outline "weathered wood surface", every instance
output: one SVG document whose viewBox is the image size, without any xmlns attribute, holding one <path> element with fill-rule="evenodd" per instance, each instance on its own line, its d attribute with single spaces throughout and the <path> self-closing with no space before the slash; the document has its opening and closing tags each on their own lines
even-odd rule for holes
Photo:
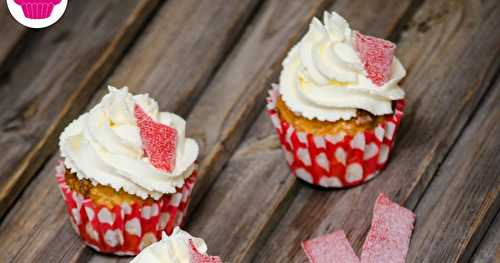
<svg viewBox="0 0 500 263">
<path fill-rule="evenodd" d="M 128 86 L 132 92 L 146 92 L 158 100 L 161 110 L 172 111 L 184 116 L 189 112 L 215 71 L 239 38 L 245 27 L 247 20 L 252 17 L 260 0 L 223 1 L 225 0 L 199 1 L 194 0 L 184 1 L 175 0 L 166 2 L 145 32 L 139 42 L 129 54 L 107 82 L 118 87 Z"/>
<path fill-rule="evenodd" d="M 105 6 L 100 0 L 92 1 L 77 1 L 68 6 L 65 17 L 49 29 L 33 32 L 23 52 L 17 56 L 15 65 L 8 71 L 0 84 L 0 122 L 2 126 L 0 133 L 0 146 L 3 150 L 0 160 L 0 218 L 39 168 L 56 149 L 58 135 L 65 124 L 79 114 L 101 82 L 115 65 L 123 51 L 132 40 L 139 27 L 158 1 L 108 1 Z"/>
<path fill-rule="evenodd" d="M 16 22 L 10 15 L 9 11 L 6 4 L 2 3 L 0 6 L 0 34 L 2 38 L 0 42 L 0 78 L 2 77 L 1 73 L 5 72 L 8 65 L 5 64 L 8 58 L 12 58 L 22 49 L 21 45 L 17 45 L 23 37 L 25 37 L 28 30 L 21 25 Z M 18 46 L 18 48 L 15 47 Z"/>
<path fill-rule="evenodd" d="M 496 263 L 500 262 L 500 238 L 499 240 L 500 232 L 500 213 L 498 213 L 484 238 L 481 241 L 472 258 L 470 262 L 477 263 L 492 262 Z"/>
<path fill-rule="evenodd" d="M 498 69 L 498 51 L 500 39 L 498 14 L 500 10 L 499 1 L 487 1 L 480 3 L 473 1 L 425 1 L 400 37 L 398 54 L 408 69 L 409 74 L 403 86 L 407 92 L 408 105 L 392 158 L 386 170 L 369 183 L 352 189 L 339 191 L 320 191 L 304 186 L 256 258 L 256 262 L 267 262 L 271 260 L 279 262 L 302 262 L 305 258 L 300 245 L 301 241 L 338 229 L 344 229 L 349 239 L 358 252 L 370 224 L 370 212 L 378 192 L 385 192 L 397 201 L 412 209 L 425 191 L 426 187 L 484 94 L 490 86 L 492 77 Z M 480 57 L 482 63 L 473 63 Z"/>
<path fill-rule="evenodd" d="M 468 262 L 469 258 L 500 208 L 500 179 L 498 167 L 500 160 L 500 141 L 498 137 L 500 133 L 500 78 L 486 95 L 480 107 L 443 164 L 417 206 L 415 212 L 417 216 L 415 231 L 412 239 L 407 262 Z"/>
<path fill-rule="evenodd" d="M 204 82 L 221 61 L 223 54 L 227 52 L 239 31 L 244 28 L 243 18 L 250 16 L 252 8 L 256 6 L 256 1 L 239 1 L 229 5 L 224 1 L 205 1 L 205 5 L 200 6 L 195 10 L 199 1 L 169 1 L 156 15 L 137 44 L 132 48 L 107 82 L 116 85 L 114 79 L 125 81 L 125 76 L 132 82 L 135 77 L 140 77 L 149 84 L 130 88 L 135 92 L 148 92 L 162 103 L 168 102 L 168 106 L 161 104 L 162 109 L 175 111 L 183 107 L 188 101 L 176 101 L 170 94 L 183 92 L 198 93 L 203 86 L 199 83 Z M 64 237 L 66 243 L 76 242 L 74 246 L 66 246 L 53 251 L 54 261 L 63 260 L 66 255 L 72 255 L 71 260 L 79 260 L 88 256 L 90 252 L 72 231 L 67 231 L 68 221 L 54 221 L 44 220 L 39 223 L 36 218 L 51 216 L 58 214 L 61 218 L 65 218 L 64 203 L 52 203 L 57 211 L 48 210 L 41 206 L 24 206 L 40 200 L 35 196 L 22 196 L 0 226 L 0 236 L 12 238 L 19 235 L 31 236 L 42 228 L 47 228 L 46 223 L 50 224 L 51 233 L 41 238 L 31 239 L 22 238 L 11 244 L 0 244 L 1 249 L 0 258 L 4 258 L 2 254 L 19 256 L 19 261 L 29 260 L 43 260 L 44 248 L 48 250 L 51 239 Z M 48 167 L 41 172 L 33 183 L 27 188 L 25 192 L 35 192 L 54 187 L 53 174 L 53 167 Z M 22 231 L 8 227 L 12 223 L 25 217 L 27 213 L 38 214 L 33 223 L 24 225 Z M 125 74 L 123 68 L 136 67 L 138 63 L 151 70 L 143 75 Z M 177 74 L 169 79 L 172 85 L 163 85 L 167 81 L 161 77 L 167 75 L 170 69 L 163 64 L 168 62 L 185 68 L 177 68 Z M 173 28 L 169 31 L 164 29 L 171 23 L 165 17 L 171 18 L 176 15 L 184 28 Z M 156 48 L 155 55 L 150 59 L 142 61 L 140 56 L 152 46 Z M 46 193 L 51 198 L 58 198 L 60 194 L 57 190 Z M 94 96 L 93 103 L 97 100 L 105 90 L 105 86 Z M 189 32 L 193 34 L 182 38 L 178 37 L 179 32 Z M 30 244 L 42 248 L 39 250 L 30 248 L 25 245 Z M 59 157 L 54 155 L 49 163 L 53 164 Z M 177 52 L 157 52 L 174 48 Z M 176 78 L 184 78 L 184 82 L 178 83 Z M 196 101 L 196 97 L 186 98 L 192 101 Z M 177 51 L 183 48 L 187 50 L 181 53 Z M 183 20 L 183 16 L 192 18 Z M 161 60 L 155 57 L 162 55 Z M 24 207 L 19 211 L 18 206 Z M 18 211 L 24 212 L 19 215 Z M 61 258 L 56 259 L 58 254 Z"/>
<path fill-rule="evenodd" d="M 473 260 L 498 258 L 497 224 L 490 224 L 499 206 L 498 189 L 498 115 L 484 114 L 497 110 L 498 93 L 491 84 L 498 69 L 500 34 L 499 5 L 493 0 L 477 3 L 473 1 L 348 1 L 344 0 L 284 1 L 215 1 L 190 1 L 170 0 L 162 3 L 136 42 L 126 41 L 134 43 L 106 81 L 105 74 L 116 64 L 116 59 L 99 75 L 99 82 L 83 91 L 75 88 L 84 81 L 76 78 L 70 89 L 62 92 L 65 97 L 53 108 L 47 106 L 44 110 L 60 117 L 52 119 L 48 138 L 43 137 L 38 149 L 27 147 L 27 151 L 43 151 L 42 157 L 34 167 L 45 163 L 0 224 L 0 241 L 0 259 L 16 262 L 127 262 L 131 259 L 98 255 L 83 245 L 71 228 L 53 177 L 53 168 L 58 157 L 54 153 L 58 131 L 67 121 L 95 103 L 105 91 L 105 85 L 129 86 L 133 93 L 148 92 L 159 101 L 162 110 L 176 111 L 188 119 L 188 134 L 197 139 L 201 147 L 200 162 L 201 176 L 194 193 L 193 209 L 186 226 L 191 233 L 206 239 L 211 254 L 220 254 L 226 262 L 301 262 L 305 259 L 299 245 L 303 240 L 341 227 L 358 250 L 368 229 L 373 201 L 378 192 L 385 191 L 401 203 L 416 210 L 419 217 L 416 232 L 410 253 L 411 260 L 417 260 L 421 249 L 429 250 L 428 262 L 446 255 L 464 261 L 474 253 Z M 363 186 L 347 190 L 330 191 L 313 188 L 291 177 L 270 121 L 262 110 L 266 91 L 281 69 L 281 61 L 292 44 L 296 42 L 307 27 L 311 17 L 326 8 L 340 12 L 354 27 L 366 33 L 398 40 L 398 55 L 409 70 L 409 76 L 403 85 L 409 95 L 407 112 L 391 164 L 379 178 Z M 11 67 L 13 72 L 22 72 L 30 60 L 41 64 L 45 57 L 25 58 L 43 48 L 37 45 L 21 50 L 19 63 Z M 31 81 L 20 78 L 18 73 L 10 78 L 27 86 L 25 93 L 39 92 Z M 467 167 L 472 160 L 488 164 L 468 171 L 455 166 Z M 464 184 L 473 176 L 492 183 L 484 185 Z M 449 228 L 438 232 L 426 231 L 448 221 Z M 491 134 L 471 142 L 470 133 Z M 460 154 L 463 147 L 477 153 L 473 157 Z M 458 200 L 466 200 L 469 209 L 459 209 Z M 21 186 L 29 182 L 29 177 L 12 181 Z M 453 225 L 452 215 L 469 224 Z M 59 87 L 39 91 L 59 95 Z M 147 19 L 149 9 L 143 8 L 141 19 Z M 60 49 L 70 45 L 63 35 Z M 34 40 L 39 42 L 48 37 L 35 35 Z M 453 213 L 440 207 L 452 205 Z M 430 236 L 436 239 L 431 242 L 421 242 Z M 38 80 L 46 75 L 36 71 Z M 93 60 L 84 60 L 92 68 Z M 7 89 L 0 86 L 0 96 Z M 482 97 L 485 104 L 478 108 Z"/>
<path fill-rule="evenodd" d="M 74 262 L 81 259 L 83 248 L 83 244 L 76 236 L 68 220 L 64 215 L 66 214 L 65 205 L 58 188 L 54 186 L 55 182 L 54 173 L 54 166 L 58 160 L 54 159 L 46 163 L 39 176 L 35 177 L 27 191 L 23 192 L 16 203 L 9 212 L 0 226 L 0 235 L 5 242 L 0 242 L 0 259 L 4 259 L 8 262 Z"/>
</svg>

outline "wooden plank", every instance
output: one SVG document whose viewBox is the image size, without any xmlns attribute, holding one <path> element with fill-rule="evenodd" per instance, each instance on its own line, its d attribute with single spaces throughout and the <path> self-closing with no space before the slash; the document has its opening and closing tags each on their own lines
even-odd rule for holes
<svg viewBox="0 0 500 263">
<path fill-rule="evenodd" d="M 481 242 L 475 252 L 470 262 L 477 263 L 492 262 L 496 263 L 500 262 L 500 239 L 498 238 L 500 235 L 500 212 L 494 220 L 494 221 L 487 231 L 486 235 Z"/>
<path fill-rule="evenodd" d="M 79 258 L 80 254 L 72 252 L 82 250 L 82 243 L 76 236 L 66 216 L 65 205 L 58 188 L 55 185 L 55 179 L 53 175 L 57 160 L 54 159 L 45 165 L 40 174 L 47 176 L 36 176 L 32 182 L 35 187 L 31 187 L 26 191 L 21 194 L 20 199 L 9 212 L 0 226 L 0 235 L 1 239 L 7 242 L 0 242 L 0 258 L 8 261 L 6 262 L 74 262 Z"/>
<path fill-rule="evenodd" d="M 209 78 L 211 71 L 215 70 L 239 34 L 257 3 L 251 0 L 234 2 L 221 1 L 199 1 L 171 0 L 158 11 L 151 25 L 116 70 L 110 82 L 116 85 L 126 77 L 132 82 L 138 76 L 149 84 L 130 88 L 135 92 L 149 92 L 160 101 L 162 110 L 182 109 L 184 102 L 171 98 L 171 94 L 187 92 L 192 94 L 199 93 L 203 82 Z M 21 261 L 39 260 L 49 255 L 53 262 L 60 261 L 69 262 L 83 260 L 91 255 L 91 250 L 86 248 L 70 227 L 62 201 L 58 191 L 43 192 L 47 189 L 56 189 L 53 174 L 53 165 L 58 156 L 54 156 L 51 160 L 27 189 L 0 226 L 0 239 L 17 241 L 7 244 L 0 243 L 0 258 L 7 255 Z M 52 211 L 44 207 L 31 204 L 39 200 L 37 196 L 44 196 L 44 200 L 51 200 Z M 129 67 L 140 67 L 150 68 L 149 73 L 125 74 Z M 142 60 L 141 54 L 145 53 L 152 46 L 161 51 L 147 60 Z M 168 75 L 170 68 L 165 66 L 166 62 L 179 67 L 175 76 Z M 165 17 L 179 19 L 184 18 L 177 28 L 171 27 L 171 21 Z M 28 221 L 19 229 L 10 228 L 9 226 L 22 221 Z M 67 245 L 55 246 L 50 244 L 62 239 Z M 179 37 L 180 32 L 189 32 L 190 38 Z M 50 232 L 46 232 L 35 238 L 33 234 L 38 234 L 45 229 L 50 229 Z M 180 82 L 160 78 L 167 75 Z M 178 52 L 167 51 L 171 48 Z M 24 238 L 17 238 L 20 234 Z M 184 47 L 186 51 L 180 52 Z M 189 100 L 195 101 L 196 97 Z"/>
<path fill-rule="evenodd" d="M 359 251 L 370 224 L 370 215 L 375 199 L 379 192 L 385 192 L 397 201 L 413 209 L 430 181 L 469 118 L 490 85 L 494 73 L 498 68 L 499 56 L 500 29 L 497 18 L 500 13 L 499 1 L 485 1 L 481 3 L 473 1 L 426 1 L 418 11 L 406 30 L 402 33 L 398 54 L 410 71 L 403 86 L 407 92 L 408 107 L 392 159 L 385 171 L 372 181 L 362 186 L 346 190 L 334 191 L 319 191 L 310 187 L 303 187 L 277 227 L 255 259 L 258 262 L 274 261 L 303 262 L 305 258 L 299 243 L 304 240 L 339 229 L 344 229 L 353 246 Z"/>
<path fill-rule="evenodd" d="M 408 256 L 407 262 L 467 262 L 489 225 L 500 208 L 500 178 L 499 173 L 500 153 L 500 141 L 498 137 L 500 131 L 500 79 L 485 97 L 484 101 L 463 133 L 445 161 L 416 208 L 417 221 Z"/>
<path fill-rule="evenodd" d="M 295 180 L 289 180 L 288 170 L 280 147 L 267 116 L 262 114 L 243 143 L 232 157 L 224 170 L 191 217 L 187 227 L 193 234 L 203 237 L 209 245 L 211 253 L 219 255 L 232 262 L 245 262 L 250 260 L 258 246 L 284 210 L 297 187 Z M 216 124 L 220 123 L 228 127 L 232 123 L 239 125 L 245 125 L 246 118 L 236 123 L 232 117 L 235 112 L 240 120 L 243 110 L 255 115 L 257 108 L 244 109 L 257 98 L 264 104 L 263 91 L 268 91 L 270 82 L 281 69 L 280 63 L 289 46 L 284 47 L 282 43 L 294 43 L 298 38 L 294 36 L 294 41 L 284 41 L 279 39 L 262 47 L 258 46 L 254 49 L 265 53 L 268 48 L 272 53 L 262 56 L 270 58 L 265 69 L 256 68 L 268 74 L 257 72 L 258 75 L 245 76 L 243 81 L 228 79 L 225 85 L 211 93 L 210 88 L 204 95 L 211 94 L 212 105 L 233 101 L 234 104 L 221 114 L 210 115 L 208 121 L 202 121 L 204 107 L 197 107 L 204 102 L 203 97 L 189 117 L 192 125 L 204 124 L 204 141 L 219 141 L 219 137 L 212 139 L 211 130 L 216 126 L 216 132 L 220 130 Z M 385 24 L 379 24 L 374 27 L 363 21 L 376 17 L 369 11 L 374 6 L 380 6 L 381 2 L 359 4 L 363 1 L 338 1 L 330 8 L 348 16 L 353 12 L 347 2 L 357 7 L 364 6 L 360 11 L 367 15 L 359 16 L 352 16 L 352 20 L 366 32 L 377 34 L 390 34 L 379 27 L 394 28 L 394 26 L 410 6 L 410 1 L 401 2 L 398 9 L 380 8 L 386 12 L 381 14 L 387 17 Z M 294 14 L 305 9 L 303 2 L 288 1 L 286 8 L 275 4 L 267 6 L 256 23 L 266 25 L 271 24 L 279 26 L 280 22 L 273 12 L 279 12 L 287 24 L 291 21 L 289 13 Z M 254 48 L 242 48 L 241 55 L 234 55 L 235 65 L 227 68 L 239 69 L 238 62 L 242 64 L 247 61 L 246 56 L 256 56 L 251 52 Z M 253 43 L 253 36 L 257 35 L 259 40 L 263 38 L 259 34 L 261 26 L 255 25 L 255 31 L 245 41 Z M 307 26 L 313 14 L 307 17 L 296 14 L 295 18 L 303 17 L 301 25 Z M 385 1 L 382 5 L 393 6 L 396 2 Z M 245 89 L 237 93 L 233 91 L 241 86 Z M 283 50 L 283 54 L 272 56 L 278 50 Z M 228 72 L 226 78 L 239 76 Z M 274 23 L 267 22 L 267 17 L 273 17 Z M 222 144 L 221 148 L 227 150 L 229 144 Z M 203 162 L 212 159 L 209 153 Z M 225 132 L 213 133 L 219 136 Z M 224 65 L 220 71 L 224 73 Z M 198 116 L 194 114 L 200 109 Z M 198 191 L 194 194 L 201 196 Z M 256 72 L 243 70 L 242 72 Z M 301 31 L 295 31 L 297 35 Z"/>
<path fill-rule="evenodd" d="M 123 51 L 131 41 L 145 19 L 159 1 L 111 1 L 105 5 L 99 0 L 72 2 L 68 7 L 66 14 L 61 20 L 48 29 L 34 32 L 25 50 L 17 59 L 16 65 L 3 80 L 0 84 L 0 122 L 2 126 L 0 133 L 0 148 L 4 149 L 0 159 L 0 218 L 47 158 L 56 148 L 56 139 L 63 126 L 83 108 L 92 94 L 117 61 Z"/>
<path fill-rule="evenodd" d="M 6 4 L 2 4 L 0 7 L 0 34 L 2 37 L 2 41 L 0 41 L 0 75 L 7 70 L 8 66 L 6 63 L 7 58 L 11 58 L 17 54 L 22 48 L 17 45 L 21 39 L 25 36 L 28 31 L 27 29 L 17 22 L 15 20 L 10 14 Z"/>
<path fill-rule="evenodd" d="M 192 0 L 188 1 L 169 1 L 156 16 L 155 20 L 135 49 L 138 52 L 131 52 L 125 58 L 123 63 L 114 73 L 108 82 L 116 87 L 128 86 L 132 92 L 147 92 L 158 101 L 162 110 L 175 112 L 183 116 L 189 112 L 215 71 L 240 37 L 248 19 L 252 17 L 255 10 L 261 0 L 251 0 L 233 1 L 213 0 L 197 1 Z"/>
</svg>

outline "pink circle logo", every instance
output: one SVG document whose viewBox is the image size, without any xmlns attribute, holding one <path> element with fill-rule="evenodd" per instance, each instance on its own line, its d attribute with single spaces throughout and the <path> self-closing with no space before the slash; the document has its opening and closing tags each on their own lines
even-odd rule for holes
<svg viewBox="0 0 500 263">
<path fill-rule="evenodd" d="M 32 28 L 44 28 L 49 26 L 53 24 L 59 20 L 64 13 L 67 6 L 67 0 L 6 0 L 8 8 L 12 16 L 20 23 L 25 26 Z"/>
</svg>

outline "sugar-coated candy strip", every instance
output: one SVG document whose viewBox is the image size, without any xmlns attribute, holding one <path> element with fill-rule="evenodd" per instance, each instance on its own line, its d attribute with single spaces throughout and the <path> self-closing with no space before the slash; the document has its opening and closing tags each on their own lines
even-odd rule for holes
<svg viewBox="0 0 500 263">
<path fill-rule="evenodd" d="M 307 257 L 311 263 L 358 263 L 359 260 L 348 241 L 345 234 L 342 230 L 340 230 L 329 234 L 313 239 L 305 241 L 301 244 Z"/>
<path fill-rule="evenodd" d="M 415 218 L 415 214 L 411 211 L 390 200 L 385 194 L 381 193 L 377 199 L 374 207 L 371 227 L 362 248 L 361 263 L 404 263 L 409 247 L 410 239 L 414 226 Z"/>
</svg>

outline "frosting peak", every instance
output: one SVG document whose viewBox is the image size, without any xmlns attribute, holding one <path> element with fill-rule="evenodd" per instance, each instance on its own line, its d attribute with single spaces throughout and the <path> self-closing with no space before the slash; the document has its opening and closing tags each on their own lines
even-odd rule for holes
<svg viewBox="0 0 500 263">
<path fill-rule="evenodd" d="M 368 111 L 375 115 L 392 114 L 392 100 L 403 99 L 404 91 L 399 88 L 398 83 L 406 74 L 403 67 L 397 58 L 393 59 L 390 65 L 389 80 L 382 85 L 376 85 L 369 79 L 361 58 L 355 48 L 355 35 L 344 18 L 334 12 L 330 13 L 324 12 L 323 23 L 318 19 L 313 18 L 308 31 L 302 39 L 290 51 L 283 63 L 283 69 L 280 76 L 280 92 L 284 101 L 291 110 L 307 118 L 331 121 L 342 119 L 348 120 L 356 115 L 356 109 L 362 109 Z"/>
<path fill-rule="evenodd" d="M 356 73 L 362 72 L 363 68 L 361 61 L 349 43 L 351 36 L 351 30 L 348 24 L 342 17 L 335 13 L 330 14 L 326 12 L 324 16 L 324 25 L 317 18 L 313 18 L 309 31 L 304 37 L 300 46 L 300 58 L 304 66 L 298 77 L 306 81 L 314 82 L 318 85 L 327 85 L 333 82 L 351 82 L 356 80 Z"/>
<path fill-rule="evenodd" d="M 133 263 L 189 263 L 191 258 L 189 246 L 190 240 L 198 252 L 205 254 L 207 251 L 207 246 L 203 239 L 194 237 L 177 227 L 176 227 L 170 236 L 166 235 L 163 231 L 162 238 L 159 242 L 154 243 L 147 247 L 130 262 Z"/>
<path fill-rule="evenodd" d="M 198 146 L 194 140 L 185 137 L 185 121 L 175 114 L 159 111 L 158 104 L 146 94 L 134 95 L 130 94 L 127 88 L 117 89 L 109 86 L 109 93 L 104 96 L 99 104 L 67 126 L 61 135 L 59 143 L 65 166 L 75 173 L 79 179 L 85 178 L 90 180 L 95 184 L 108 185 L 117 190 L 122 189 L 127 192 L 144 198 L 151 197 L 158 200 L 163 194 L 173 193 L 184 184 L 184 180 L 191 175 L 198 152 Z M 145 154 L 144 148 L 134 111 L 136 105 L 140 106 L 145 113 L 154 121 L 170 127 L 176 130 L 175 167 L 170 173 L 156 168 Z"/>
</svg>

